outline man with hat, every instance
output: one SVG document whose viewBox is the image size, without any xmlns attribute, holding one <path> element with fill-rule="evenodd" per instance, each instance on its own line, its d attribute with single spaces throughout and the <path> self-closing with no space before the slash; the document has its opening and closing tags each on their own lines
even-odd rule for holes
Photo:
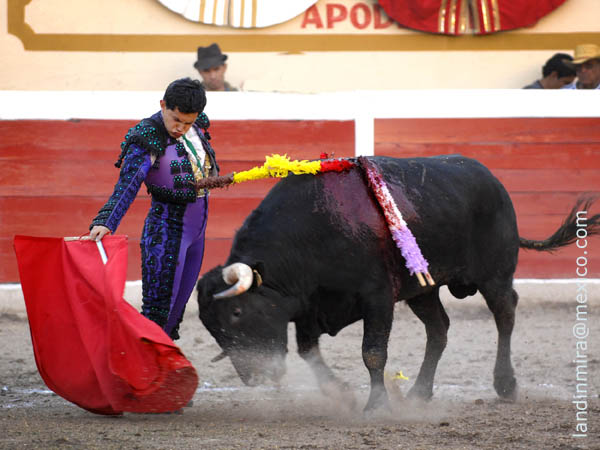
<svg viewBox="0 0 600 450">
<path fill-rule="evenodd" d="M 227 67 L 226 61 L 228 56 L 222 53 L 218 44 L 214 43 L 207 47 L 198 47 L 197 52 L 197 60 L 194 65 L 198 71 L 203 80 L 202 85 L 206 91 L 236 91 L 238 90 L 225 81 L 225 74 Z"/>
<path fill-rule="evenodd" d="M 576 46 L 572 63 L 578 76 L 577 81 L 563 87 L 567 89 L 600 89 L 600 46 L 593 44 L 582 44 Z"/>
</svg>

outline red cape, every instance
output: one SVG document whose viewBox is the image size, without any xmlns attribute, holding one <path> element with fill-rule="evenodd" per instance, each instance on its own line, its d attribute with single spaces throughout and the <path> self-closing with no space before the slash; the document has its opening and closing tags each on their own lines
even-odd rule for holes
<svg viewBox="0 0 600 450">
<path fill-rule="evenodd" d="M 127 257 L 127 236 L 107 236 L 102 241 L 109 260 L 103 265 L 96 242 L 88 240 L 66 241 L 62 238 L 16 236 L 14 243 L 26 306 L 35 358 L 40 375 L 49 388 L 62 397 L 89 411 L 100 414 L 119 414 L 123 412 L 170 412 L 185 406 L 193 396 L 198 384 L 196 371 L 180 350 L 158 325 L 144 317 L 122 298 L 126 279 Z"/>
</svg>

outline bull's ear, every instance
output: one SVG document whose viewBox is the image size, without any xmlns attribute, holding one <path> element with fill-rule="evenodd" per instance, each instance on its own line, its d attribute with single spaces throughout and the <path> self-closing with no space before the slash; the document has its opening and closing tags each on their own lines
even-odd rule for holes
<svg viewBox="0 0 600 450">
<path fill-rule="evenodd" d="M 253 272 L 254 275 L 253 280 L 253 287 L 256 287 L 261 286 L 265 279 L 265 273 L 264 264 L 262 261 L 258 261 L 251 265 Z"/>
</svg>

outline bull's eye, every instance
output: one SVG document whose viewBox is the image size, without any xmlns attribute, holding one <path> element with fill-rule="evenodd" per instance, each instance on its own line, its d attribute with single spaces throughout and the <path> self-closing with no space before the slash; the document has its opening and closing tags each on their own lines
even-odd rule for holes
<svg viewBox="0 0 600 450">
<path fill-rule="evenodd" d="M 240 308 L 238 307 L 237 307 L 233 310 L 232 314 L 234 317 L 239 318 L 241 316 L 242 312 Z"/>
</svg>

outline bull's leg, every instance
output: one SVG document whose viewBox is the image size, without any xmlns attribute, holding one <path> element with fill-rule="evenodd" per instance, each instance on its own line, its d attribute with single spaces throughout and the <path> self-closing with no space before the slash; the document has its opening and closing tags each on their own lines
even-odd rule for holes
<svg viewBox="0 0 600 450">
<path fill-rule="evenodd" d="M 514 371 L 511 362 L 511 337 L 514 325 L 515 317 L 515 311 L 518 301 L 518 295 L 512 286 L 512 278 L 510 281 L 501 283 L 489 283 L 484 286 L 480 287 L 480 291 L 484 297 L 489 308 L 494 316 L 498 332 L 498 339 L 497 354 L 494 372 L 494 387 L 499 396 L 505 398 L 514 399 L 516 395 L 516 380 L 514 376 Z"/>
<path fill-rule="evenodd" d="M 380 302 L 375 301 L 368 305 L 363 312 L 363 325 L 364 329 L 363 334 L 362 351 L 363 361 L 369 372 L 371 384 L 370 394 L 366 405 L 363 411 L 368 412 L 380 407 L 390 408 L 388 395 L 384 383 L 384 370 L 387 359 L 387 349 L 393 318 L 393 302 L 380 299 Z"/>
<path fill-rule="evenodd" d="M 407 301 L 408 305 L 418 318 L 422 321 L 425 326 L 427 338 L 425 354 L 417 379 L 414 385 L 410 390 L 408 396 L 426 400 L 432 397 L 433 382 L 438 363 L 445 348 L 447 343 L 447 332 L 449 328 L 449 319 L 439 298 L 439 288 L 435 288 L 432 292 L 418 296 Z"/>
<path fill-rule="evenodd" d="M 320 390 L 328 397 L 333 398 L 347 405 L 351 410 L 356 406 L 356 401 L 348 386 L 340 381 L 325 362 L 320 351 L 318 338 L 305 333 L 297 326 L 296 331 L 296 336 L 299 356 L 310 366 L 317 380 Z"/>
<path fill-rule="evenodd" d="M 309 364 L 315 375 L 320 386 L 325 383 L 329 383 L 336 380 L 335 375 L 325 362 L 321 354 L 318 341 L 318 337 L 310 336 L 297 329 L 296 336 L 299 356 Z"/>
</svg>

